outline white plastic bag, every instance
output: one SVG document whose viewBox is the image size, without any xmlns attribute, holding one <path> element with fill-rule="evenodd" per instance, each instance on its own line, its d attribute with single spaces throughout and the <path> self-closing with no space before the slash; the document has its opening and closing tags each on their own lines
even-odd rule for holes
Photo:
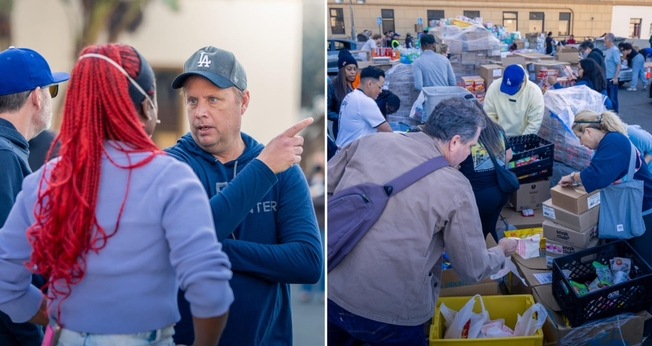
<svg viewBox="0 0 652 346">
<path fill-rule="evenodd" d="M 522 316 L 518 315 L 517 323 L 514 329 L 514 336 L 530 336 L 534 334 L 536 330 L 542 327 L 547 317 L 547 312 L 543 305 L 536 303 L 529 308 Z"/>
<path fill-rule="evenodd" d="M 509 337 L 513 336 L 513 331 L 509 327 L 504 324 L 505 322 L 503 318 L 499 318 L 499 319 L 486 322 L 483 326 L 481 330 L 481 336 L 488 338 L 497 337 Z"/>
<path fill-rule="evenodd" d="M 422 121 L 425 110 L 425 96 L 423 91 L 421 91 L 415 102 L 414 102 L 410 111 L 409 117 L 413 119 L 415 119 L 421 122 Z"/>
<path fill-rule="evenodd" d="M 440 312 L 443 309 L 448 309 L 447 315 L 445 315 L 447 329 L 444 338 L 447 339 L 458 339 L 463 338 L 465 339 L 478 338 L 483 325 L 489 318 L 488 312 L 486 311 L 481 295 L 475 295 L 456 313 L 455 313 L 452 321 L 447 320 L 453 314 L 450 314 L 450 309 L 446 307 L 443 302 L 440 306 Z M 474 304 L 475 306 L 476 296 L 481 304 L 482 311 L 479 315 L 473 312 Z"/>
</svg>

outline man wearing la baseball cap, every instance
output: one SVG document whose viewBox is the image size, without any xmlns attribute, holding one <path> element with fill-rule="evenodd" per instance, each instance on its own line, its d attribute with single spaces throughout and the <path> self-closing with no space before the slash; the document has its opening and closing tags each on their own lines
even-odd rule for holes
<svg viewBox="0 0 652 346">
<path fill-rule="evenodd" d="M 528 74 L 521 65 L 515 64 L 506 67 L 503 73 L 503 77 L 492 83 L 487 90 L 484 102 L 484 109 L 488 116 L 503 127 L 507 136 L 518 136 L 528 134 L 537 134 L 542 122 L 544 110 L 544 103 L 541 89 L 533 82 L 529 81 Z"/>
<path fill-rule="evenodd" d="M 11 47 L 0 53 L 0 176 L 5 178 L 0 179 L 0 228 L 2 228 L 20 190 L 25 176 L 32 173 L 28 161 L 28 141 L 35 137 L 49 126 L 52 115 L 51 99 L 58 94 L 58 84 L 69 79 L 69 74 L 62 72 L 52 72 L 46 60 L 38 53 L 32 49 Z M 31 323 L 15 323 L 5 314 L 0 311 L 0 345 L 9 346 L 41 345 L 42 335 L 41 328 Z M 43 284 L 42 278 L 34 276 L 33 283 L 38 286 Z"/>
<path fill-rule="evenodd" d="M 250 99 L 245 70 L 232 53 L 209 45 L 198 50 L 186 61 L 183 73 L 176 77 L 172 84 L 173 89 L 182 89 L 186 105 L 190 132 L 179 139 L 176 145 L 165 150 L 172 156 L 188 164 L 199 177 L 210 199 L 217 236 L 232 263 L 233 277 L 230 282 L 236 300 L 231 305 L 227 323 L 220 340 L 220 345 L 292 345 L 292 327 L 290 300 L 290 283 L 316 283 L 321 277 L 323 258 L 320 236 L 306 179 L 296 163 L 300 160 L 303 139 L 295 134 L 312 122 L 311 118 L 299 122 L 264 146 L 241 131 L 241 121 Z M 179 302 L 181 320 L 176 324 L 174 339 L 177 344 L 191 345 L 194 341 L 192 318 L 188 305 L 180 291 Z"/>
</svg>

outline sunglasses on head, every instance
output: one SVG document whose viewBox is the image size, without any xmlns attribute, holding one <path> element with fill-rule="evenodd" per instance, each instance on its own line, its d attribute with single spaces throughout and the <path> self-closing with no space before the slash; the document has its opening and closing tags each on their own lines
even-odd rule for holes
<svg viewBox="0 0 652 346">
<path fill-rule="evenodd" d="M 59 89 L 59 85 L 58 84 L 54 84 L 41 88 L 43 89 L 47 87 L 50 94 L 52 98 L 55 98 L 58 94 Z M 32 90 L 30 90 L 27 95 L 28 98 Z"/>
</svg>

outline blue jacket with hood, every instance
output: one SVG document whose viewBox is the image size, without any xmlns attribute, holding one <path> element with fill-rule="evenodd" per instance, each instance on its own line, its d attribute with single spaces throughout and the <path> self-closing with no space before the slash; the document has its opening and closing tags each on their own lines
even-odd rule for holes
<svg viewBox="0 0 652 346">
<path fill-rule="evenodd" d="M 175 146 L 165 149 L 172 156 L 190 165 L 201 181 L 210 199 L 218 239 L 221 243 L 232 264 L 233 277 L 230 282 L 235 298 L 230 308 L 228 320 L 219 345 L 292 345 L 292 326 L 290 304 L 290 283 L 316 283 L 320 278 L 323 260 L 321 241 L 307 182 L 298 165 L 276 175 L 262 162 L 256 159 L 264 147 L 248 135 L 240 133 L 246 146 L 244 152 L 235 160 L 223 164 L 210 154 L 201 149 L 189 133 L 179 139 Z M 194 342 L 192 318 L 188 304 L 180 291 L 179 300 L 181 320 L 175 327 L 175 342 L 190 345 Z"/>
</svg>

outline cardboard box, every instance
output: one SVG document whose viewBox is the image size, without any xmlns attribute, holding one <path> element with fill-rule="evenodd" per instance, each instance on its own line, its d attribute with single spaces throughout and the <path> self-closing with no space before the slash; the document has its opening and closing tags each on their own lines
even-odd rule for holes
<svg viewBox="0 0 652 346">
<path fill-rule="evenodd" d="M 489 278 L 477 283 L 470 283 L 465 281 L 458 276 L 453 269 L 441 270 L 440 292 L 439 296 L 443 297 L 452 296 L 472 296 L 476 294 L 487 295 L 500 295 L 501 293 L 498 284 L 498 282 Z M 490 234 L 485 239 L 487 249 L 495 247 L 497 243 Z"/>
<path fill-rule="evenodd" d="M 525 58 L 520 56 L 512 55 L 513 56 L 508 56 L 501 59 L 501 63 L 503 70 L 508 66 L 514 64 L 520 64 L 523 68 L 527 70 L 527 63 Z"/>
<path fill-rule="evenodd" d="M 480 73 L 480 75 L 485 81 L 502 77 L 502 66 L 494 64 L 490 64 L 488 65 L 482 65 L 479 67 Z"/>
<path fill-rule="evenodd" d="M 505 206 L 502 210 L 500 215 L 511 225 L 515 226 L 518 229 L 541 227 L 544 220 L 543 213 L 541 209 L 534 210 L 534 216 L 528 217 L 524 217 L 520 211 L 515 211 L 513 208 Z M 504 223 L 500 219 L 498 222 L 498 227 L 504 227 Z"/>
<path fill-rule="evenodd" d="M 523 40 L 513 40 L 513 43 L 515 43 L 517 47 L 517 49 L 525 49 L 525 41 Z"/>
<path fill-rule="evenodd" d="M 533 62 L 532 64 L 534 71 L 537 76 L 542 69 L 547 70 L 563 70 L 565 66 L 570 66 L 570 63 L 563 61 L 556 61 L 551 60 L 547 61 L 541 61 Z"/>
<path fill-rule="evenodd" d="M 541 285 L 532 288 L 532 294 L 536 302 L 541 304 L 546 308 L 548 315 L 546 322 L 543 327 L 544 338 L 549 346 L 561 344 L 566 345 L 636 345 L 641 343 L 643 331 L 644 321 L 650 318 L 650 314 L 644 311 L 633 315 L 621 315 L 617 318 L 598 320 L 602 323 L 593 323 L 574 328 L 569 327 L 565 325 L 561 309 L 553 296 L 551 285 Z M 579 339 L 580 335 L 584 337 Z"/>
<path fill-rule="evenodd" d="M 600 239 L 596 238 L 591 240 L 585 248 L 573 245 L 565 244 L 561 242 L 557 242 L 552 240 L 547 240 L 546 245 L 546 253 L 556 255 L 567 255 L 572 254 L 577 252 L 594 247 L 598 244 L 599 240 Z"/>
<path fill-rule="evenodd" d="M 546 267 L 545 257 L 536 258 L 534 259 L 524 260 L 517 255 L 511 257 L 519 276 L 524 279 L 525 283 L 522 282 L 518 277 L 514 276 L 511 277 L 511 294 L 532 294 L 532 288 L 537 286 L 550 284 L 552 277 L 552 271 Z"/>
<path fill-rule="evenodd" d="M 600 197 L 599 190 L 596 190 L 590 193 L 587 193 L 583 185 L 568 187 L 562 187 L 558 185 L 551 189 L 552 204 L 568 211 L 574 214 L 579 215 L 600 204 Z"/>
<path fill-rule="evenodd" d="M 592 226 L 586 230 L 580 231 L 573 230 L 555 223 L 548 220 L 545 220 L 542 225 L 545 238 L 549 241 L 556 242 L 585 249 L 590 247 L 590 246 L 598 237 L 597 225 Z"/>
<path fill-rule="evenodd" d="M 556 58 L 556 60 L 565 62 L 574 63 L 578 63 L 579 61 L 579 53 L 576 51 L 571 53 L 561 52 L 557 53 Z"/>
<path fill-rule="evenodd" d="M 461 77 L 462 83 L 461 87 L 462 86 L 467 90 L 475 94 L 475 93 L 480 92 L 484 93 L 485 89 L 484 80 L 482 77 L 478 76 L 463 76 Z"/>
<path fill-rule="evenodd" d="M 487 279 L 477 283 L 469 283 L 461 279 L 451 268 L 447 270 L 442 270 L 441 275 L 441 287 L 439 297 L 458 296 L 472 296 L 476 294 L 485 295 L 501 295 L 498 285 L 498 281 Z"/>
<path fill-rule="evenodd" d="M 585 212 L 578 215 L 570 212 L 552 203 L 552 198 L 543 202 L 543 217 L 546 219 L 571 229 L 578 231 L 585 230 L 598 223 L 600 206 L 599 205 Z"/>
<path fill-rule="evenodd" d="M 580 251 L 590 248 L 595 247 L 598 243 L 600 239 L 596 238 L 591 240 L 588 246 L 585 248 L 580 247 L 550 240 L 546 240 L 546 263 L 549 268 L 551 268 L 553 259 L 571 254 Z"/>
<path fill-rule="evenodd" d="M 519 190 L 510 195 L 509 202 L 511 206 L 513 206 L 516 211 L 520 211 L 524 209 L 541 209 L 544 201 L 550 198 L 550 182 L 547 180 L 525 184 L 521 184 Z"/>
<path fill-rule="evenodd" d="M 496 82 L 497 81 L 501 80 L 501 78 L 497 78 L 493 79 L 485 79 L 485 87 L 488 91 L 488 89 L 492 83 Z"/>
<path fill-rule="evenodd" d="M 516 55 L 520 56 L 526 59 L 526 61 L 531 62 L 545 60 L 552 60 L 555 58 L 552 56 L 534 52 L 529 52 L 527 53 L 523 52 L 521 53 L 516 53 Z"/>
</svg>

